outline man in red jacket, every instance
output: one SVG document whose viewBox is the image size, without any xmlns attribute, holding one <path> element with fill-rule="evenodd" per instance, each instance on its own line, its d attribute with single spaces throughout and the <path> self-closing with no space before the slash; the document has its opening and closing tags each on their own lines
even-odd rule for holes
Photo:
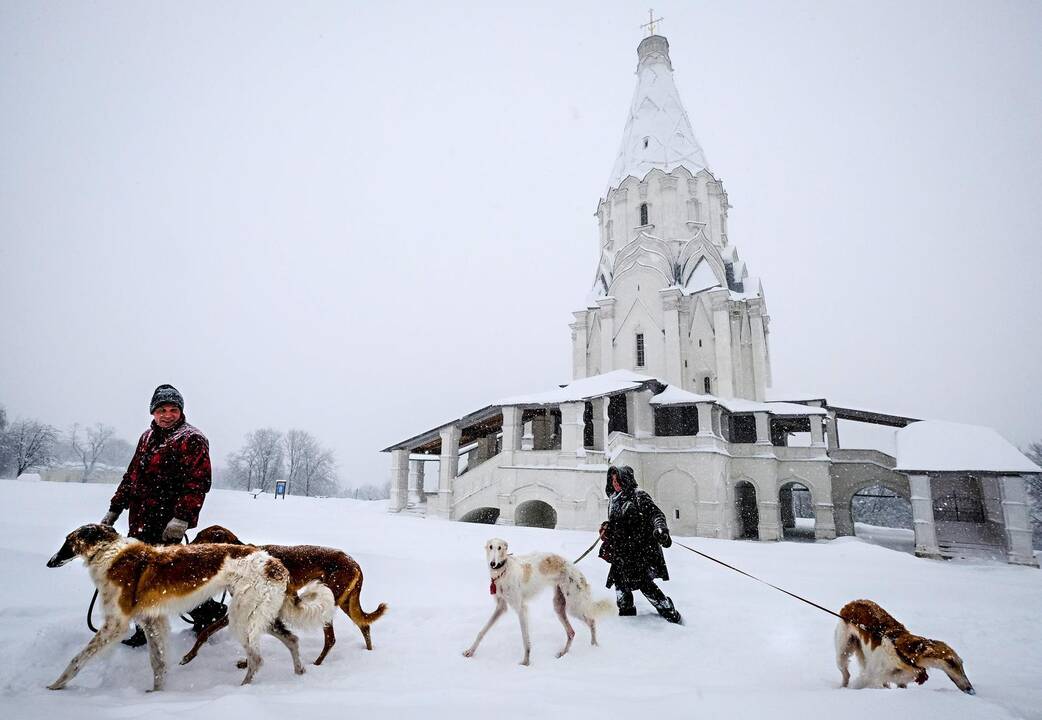
<svg viewBox="0 0 1042 720">
<path fill-rule="evenodd" d="M 127 471 L 111 500 L 109 511 L 101 520 L 102 524 L 113 525 L 124 509 L 129 509 L 129 536 L 151 544 L 175 544 L 181 542 L 187 529 L 196 526 L 205 497 L 211 486 L 211 465 L 207 438 L 196 428 L 185 421 L 183 396 L 171 384 L 157 386 L 150 403 L 151 427 L 141 436 Z M 225 606 L 211 599 L 191 612 L 196 632 L 200 631 L 223 614 Z M 145 643 L 144 632 L 139 628 L 126 643 L 136 647 Z"/>
</svg>

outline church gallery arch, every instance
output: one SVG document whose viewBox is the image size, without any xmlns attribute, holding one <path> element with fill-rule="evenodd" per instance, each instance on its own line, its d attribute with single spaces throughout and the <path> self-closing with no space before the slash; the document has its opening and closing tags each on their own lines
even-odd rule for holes
<svg viewBox="0 0 1042 720">
<path fill-rule="evenodd" d="M 684 536 L 695 536 L 696 530 L 698 499 L 697 487 L 694 477 L 678 469 L 673 469 L 661 475 L 656 484 L 656 502 L 665 515 L 671 532 Z"/>
<path fill-rule="evenodd" d="M 783 540 L 804 541 L 815 541 L 815 518 L 812 493 L 809 487 L 800 480 L 787 481 L 780 485 L 778 497 L 782 536 Z"/>
<path fill-rule="evenodd" d="M 855 535 L 862 540 L 896 550 L 914 553 L 915 545 L 911 502 L 909 498 L 892 487 L 882 484 L 871 484 L 858 490 L 852 495 L 849 508 Z"/>
<path fill-rule="evenodd" d="M 759 539 L 759 514 L 756 495 L 756 489 L 752 483 L 744 480 L 738 482 L 735 486 L 735 507 L 736 535 L 737 539 Z"/>
<path fill-rule="evenodd" d="M 498 520 L 500 513 L 500 509 L 493 507 L 479 507 L 468 512 L 458 519 L 461 522 L 465 522 L 494 525 Z"/>
<path fill-rule="evenodd" d="M 555 528 L 557 523 L 557 512 L 550 504 L 539 500 L 529 500 L 518 505 L 515 511 L 515 525 L 520 526 L 535 527 L 551 529 Z"/>
</svg>

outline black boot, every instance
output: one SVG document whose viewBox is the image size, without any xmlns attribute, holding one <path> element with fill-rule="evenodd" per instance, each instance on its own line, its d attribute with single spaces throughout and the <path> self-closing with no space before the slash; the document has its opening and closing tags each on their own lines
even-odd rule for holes
<svg viewBox="0 0 1042 720">
<path fill-rule="evenodd" d="M 133 635 L 121 641 L 125 645 L 132 647 L 140 647 L 146 645 L 147 641 L 144 631 L 140 626 L 135 626 L 135 631 Z"/>
<path fill-rule="evenodd" d="M 211 598 L 206 601 L 188 613 L 193 622 L 192 628 L 193 632 L 197 635 L 215 622 L 224 617 L 227 613 L 227 606 Z"/>
<path fill-rule="evenodd" d="M 680 614 L 676 609 L 672 601 L 669 597 L 665 597 L 663 600 L 653 603 L 660 616 L 667 620 L 669 623 L 682 624 L 682 618 Z"/>
<path fill-rule="evenodd" d="M 616 589 L 618 612 L 619 616 L 635 616 L 636 614 L 632 591 L 626 590 L 622 590 Z"/>
</svg>

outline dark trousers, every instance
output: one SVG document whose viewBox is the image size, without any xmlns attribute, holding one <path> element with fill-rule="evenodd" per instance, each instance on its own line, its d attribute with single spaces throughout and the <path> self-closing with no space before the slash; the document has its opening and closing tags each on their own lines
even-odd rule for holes
<svg viewBox="0 0 1042 720">
<path fill-rule="evenodd" d="M 635 588 L 641 592 L 656 609 L 661 608 L 668 599 L 652 578 L 648 578 L 642 582 L 642 584 Z M 620 613 L 626 612 L 630 612 L 634 610 L 634 603 L 633 590 L 629 588 L 622 588 L 616 587 L 616 594 L 617 603 Z"/>
</svg>

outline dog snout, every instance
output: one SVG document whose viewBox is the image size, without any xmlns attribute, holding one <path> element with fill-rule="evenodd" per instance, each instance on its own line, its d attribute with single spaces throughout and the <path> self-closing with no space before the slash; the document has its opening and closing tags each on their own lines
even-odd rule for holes
<svg viewBox="0 0 1042 720">
<path fill-rule="evenodd" d="M 62 566 L 68 560 L 64 560 L 60 557 L 60 553 L 57 553 L 49 559 L 45 565 L 49 568 L 54 568 Z"/>
</svg>

